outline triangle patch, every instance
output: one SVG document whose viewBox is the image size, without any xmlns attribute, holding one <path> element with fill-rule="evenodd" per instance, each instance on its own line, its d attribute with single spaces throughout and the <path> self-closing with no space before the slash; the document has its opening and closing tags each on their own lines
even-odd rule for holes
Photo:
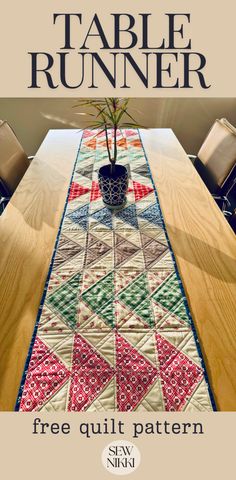
<svg viewBox="0 0 236 480">
<path fill-rule="evenodd" d="M 196 387 L 201 381 L 203 377 L 202 369 L 194 363 L 180 351 L 176 348 L 160 335 L 156 334 L 157 347 L 160 366 L 160 374 L 162 382 L 164 399 L 167 411 L 177 411 L 181 410 L 186 402 L 189 398 Z"/>
<path fill-rule="evenodd" d="M 77 323 L 78 301 L 78 297 L 80 289 L 80 274 L 77 274 L 52 293 L 47 299 L 47 305 L 56 311 L 65 322 L 71 329 L 74 329 Z"/>
<path fill-rule="evenodd" d="M 83 168 L 78 169 L 77 172 L 78 173 L 83 176 L 89 178 L 91 180 L 92 178 L 94 165 L 92 164 L 89 165 Z"/>
<path fill-rule="evenodd" d="M 120 265 L 126 261 L 136 253 L 139 251 L 139 247 L 138 247 L 135 245 L 126 240 L 122 240 L 124 241 L 118 245 L 115 250 L 115 267 L 119 267 Z"/>
<path fill-rule="evenodd" d="M 138 229 L 138 221 L 137 219 L 136 208 L 134 204 L 133 205 L 129 205 L 129 206 L 123 209 L 116 213 L 115 212 L 115 217 L 116 217 L 127 223 L 133 227 L 137 229 Z"/>
<path fill-rule="evenodd" d="M 87 229 L 88 219 L 89 204 L 86 204 L 70 213 L 66 216 L 74 223 L 77 224 L 83 228 L 85 230 Z"/>
<path fill-rule="evenodd" d="M 136 181 L 133 181 L 133 187 L 135 199 L 135 201 L 137 201 L 145 197 L 150 193 L 154 191 L 155 190 L 151 187 L 146 185 L 144 185 Z"/>
<path fill-rule="evenodd" d="M 114 280 L 114 276 L 113 272 L 111 272 L 86 291 L 82 294 L 82 298 L 92 310 L 94 312 L 101 316 L 107 322 L 109 326 L 113 326 L 114 314 Z"/>
<path fill-rule="evenodd" d="M 117 403 L 119 411 L 130 411 L 135 409 L 156 379 L 158 373 L 156 368 L 129 343 L 121 336 L 117 334 L 116 338 L 117 378 Z"/>
<path fill-rule="evenodd" d="M 89 192 L 91 190 L 88 188 L 83 186 L 78 184 L 79 183 L 73 182 L 72 183 L 70 189 L 70 191 L 68 201 L 71 201 Z"/>
<path fill-rule="evenodd" d="M 70 389 L 70 396 L 68 408 L 69 411 L 84 411 L 100 394 L 105 388 L 114 375 L 114 370 L 106 360 L 80 335 L 76 333 L 74 343 L 74 348 L 72 366 L 72 377 Z"/>
<path fill-rule="evenodd" d="M 92 181 L 92 185 L 91 192 L 90 200 L 91 202 L 96 200 L 100 198 L 101 198 L 102 195 L 101 194 L 98 182 L 94 181 Z"/>
<path fill-rule="evenodd" d="M 43 404 L 53 396 L 62 386 L 68 379 L 70 375 L 70 373 L 61 360 L 53 353 L 50 350 L 40 339 L 36 337 L 33 351 L 21 400 L 20 409 L 24 411 L 32 411 L 39 410 Z"/>
</svg>

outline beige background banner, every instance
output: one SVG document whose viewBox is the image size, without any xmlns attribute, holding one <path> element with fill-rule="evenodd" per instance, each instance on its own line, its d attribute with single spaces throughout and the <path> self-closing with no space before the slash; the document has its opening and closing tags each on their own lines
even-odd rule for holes
<svg viewBox="0 0 236 480">
<path fill-rule="evenodd" d="M 91 0 L 82 1 L 44 0 L 40 2 L 7 0 L 2 8 L 0 20 L 1 60 L 0 97 L 43 97 L 105 96 L 110 96 L 149 97 L 234 97 L 236 78 L 235 45 L 235 23 L 236 5 L 234 0 L 198 2 L 194 0 L 154 0 L 118 1 L 102 0 L 98 2 Z M 201 89 L 196 72 L 189 75 L 193 88 L 152 88 L 156 83 L 156 70 L 155 55 L 149 56 L 149 85 L 147 89 L 131 66 L 127 62 L 127 84 L 131 88 L 120 88 L 124 82 L 124 67 L 121 52 L 117 58 L 117 81 L 115 90 L 95 61 L 95 72 L 97 88 L 88 88 L 91 83 L 91 57 L 87 52 L 97 52 L 103 60 L 109 71 L 113 73 L 113 51 L 101 50 L 102 43 L 98 37 L 89 38 L 86 43 L 90 50 L 86 50 L 84 80 L 79 88 L 66 88 L 61 85 L 59 57 L 58 53 L 66 52 L 66 81 L 71 86 L 77 86 L 81 80 L 82 59 L 80 49 L 84 41 L 95 13 L 97 13 L 109 44 L 114 44 L 113 13 L 133 14 L 135 21 L 134 30 L 138 36 L 138 44 L 129 51 L 141 69 L 145 73 L 145 50 L 140 50 L 142 29 L 140 13 L 150 13 L 149 46 L 160 46 L 164 37 L 168 46 L 168 20 L 167 13 L 190 13 L 190 23 L 181 16 L 176 21 L 177 30 L 184 22 L 184 40 L 180 34 L 176 34 L 176 44 L 183 48 L 191 37 L 192 42 L 192 52 L 200 52 L 206 57 L 207 63 L 203 70 L 206 83 L 212 86 L 207 89 Z M 50 89 L 47 84 L 45 74 L 38 74 L 38 84 L 40 88 L 28 88 L 31 83 L 31 57 L 28 52 L 45 52 L 52 55 L 54 63 L 50 70 L 53 84 L 59 88 Z M 171 80 L 167 72 L 163 72 L 163 85 L 173 86 L 179 77 L 179 86 L 183 85 L 183 52 L 190 51 L 182 49 L 178 53 L 178 62 L 173 56 L 173 50 L 161 50 L 168 54 L 162 62 L 165 69 L 171 62 Z M 64 28 L 62 16 L 53 25 L 53 13 L 82 13 L 81 26 L 75 16 L 71 23 L 71 45 L 75 50 L 60 50 L 64 45 Z M 39 57 L 38 67 L 42 68 L 46 66 L 47 61 L 46 57 Z M 124 33 L 121 46 L 130 41 L 130 34 Z M 127 18 L 122 17 L 122 26 L 127 25 Z M 198 60 L 194 57 L 192 66 L 197 66 Z M 92 32 L 97 33 L 94 26 Z"/>
<path fill-rule="evenodd" d="M 235 97 L 236 73 L 235 48 L 235 30 L 236 4 L 234 0 L 196 2 L 196 0 L 138 0 L 134 1 L 86 0 L 44 0 L 40 2 L 7 0 L 2 7 L 0 19 L 1 60 L 0 97 L 23 97 L 67 97 L 100 96 L 157 97 Z M 102 449 L 112 440 L 123 439 L 133 442 L 141 451 L 141 462 L 139 468 L 129 478 L 136 480 L 166 479 L 187 480 L 234 478 L 235 472 L 235 413 L 224 413 L 174 414 L 158 412 L 154 414 L 64 414 L 38 414 L 0 413 L 0 424 L 1 478 L 30 480 L 80 478 L 103 480 L 115 478 L 104 469 L 101 460 Z M 86 69 L 84 83 L 79 89 L 67 89 L 61 86 L 55 89 L 49 89 L 43 75 L 39 76 L 41 88 L 28 89 L 31 81 L 29 52 L 47 52 L 53 56 L 55 63 L 51 71 L 55 84 L 60 82 L 58 55 L 63 44 L 63 23 L 53 24 L 53 13 L 83 13 L 84 25 L 73 24 L 72 38 L 74 46 L 67 70 L 68 81 L 75 85 L 80 76 L 77 52 L 86 35 L 94 13 L 98 14 L 108 38 L 112 42 L 111 13 L 130 13 L 138 19 L 138 13 L 152 13 L 152 32 L 150 44 L 160 43 L 166 32 L 165 13 L 191 13 L 191 24 L 186 26 L 186 38 L 192 37 L 192 51 L 200 52 L 208 59 L 204 71 L 207 83 L 211 84 L 211 88 L 204 90 L 198 86 L 197 77 L 193 75 L 194 89 L 152 88 L 155 81 L 155 70 L 150 67 L 150 86 L 146 89 L 134 72 L 129 71 L 130 89 L 112 88 L 101 72 L 97 76 L 99 88 L 89 89 L 89 69 Z M 204 435 L 143 435 L 138 438 L 132 438 L 131 422 L 154 422 L 158 420 L 172 422 L 202 422 L 205 431 Z M 125 421 L 126 435 L 98 435 L 87 440 L 79 434 L 79 423 L 84 422 L 101 422 L 112 417 Z M 47 422 L 70 422 L 72 432 L 68 435 L 32 435 L 32 423 L 36 416 Z M 188 138 L 181 139 L 193 154 L 198 148 L 213 117 L 226 114 L 220 106 L 209 109 L 204 107 L 203 112 L 206 123 L 195 144 L 191 144 Z M 44 133 L 37 125 L 34 142 L 25 145 L 28 150 L 35 149 Z M 173 63 L 173 81 L 183 76 L 183 65 L 180 61 L 178 70 Z M 104 51 L 100 49 L 100 43 L 92 41 L 90 51 L 96 51 L 103 55 Z M 136 60 L 142 64 L 140 50 L 136 48 L 131 51 Z M 176 103 L 172 115 L 187 114 Z M 61 111 L 57 112 L 52 111 L 60 127 Z M 165 117 L 164 112 L 161 125 L 170 124 L 169 117 Z M 122 82 L 122 71 L 119 69 L 117 88 Z M 135 32 L 140 36 L 141 24 L 137 22 Z M 3 112 L 8 111 L 13 106 L 3 104 Z M 228 115 L 233 122 L 235 113 L 230 110 Z M 25 113 L 18 106 L 18 118 Z M 197 112 L 195 103 L 190 111 Z M 45 108 L 40 106 L 39 111 L 44 113 Z M 15 110 L 13 116 L 16 122 Z M 154 123 L 153 115 L 150 121 Z"/>
<path fill-rule="evenodd" d="M 103 449 L 111 442 L 118 439 L 131 441 L 139 450 L 141 454 L 141 463 L 137 470 L 129 476 L 124 476 L 133 480 L 153 479 L 199 480 L 199 478 L 219 480 L 223 478 L 234 478 L 235 468 L 235 437 L 233 429 L 234 414 L 228 413 L 177 414 L 154 413 L 136 414 L 76 414 L 38 414 L 19 414 L 15 413 L 0 414 L 1 432 L 1 477 L 11 479 L 37 480 L 48 479 L 64 480 L 65 478 L 107 480 L 118 477 L 108 472 L 102 465 L 101 456 Z M 132 438 L 132 422 L 154 422 L 158 421 L 163 422 L 202 422 L 204 430 L 204 435 L 163 435 L 144 435 L 137 438 Z M 111 417 L 124 422 L 126 434 L 122 435 L 96 435 L 88 439 L 81 436 L 79 428 L 81 422 L 104 422 L 105 417 L 108 421 Z M 67 435 L 58 434 L 32 435 L 33 421 L 38 416 L 43 422 L 69 422 L 71 427 L 71 433 Z"/>
</svg>

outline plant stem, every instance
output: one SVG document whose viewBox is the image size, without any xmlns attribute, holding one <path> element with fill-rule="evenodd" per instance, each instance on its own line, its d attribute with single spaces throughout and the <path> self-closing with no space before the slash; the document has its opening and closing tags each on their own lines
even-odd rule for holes
<svg viewBox="0 0 236 480">
<path fill-rule="evenodd" d="M 109 145 L 108 135 L 107 126 L 105 126 L 106 143 L 108 153 L 109 161 L 112 163 L 111 155 Z"/>
<path fill-rule="evenodd" d="M 116 163 L 117 159 L 117 125 L 114 125 L 114 164 Z"/>
</svg>

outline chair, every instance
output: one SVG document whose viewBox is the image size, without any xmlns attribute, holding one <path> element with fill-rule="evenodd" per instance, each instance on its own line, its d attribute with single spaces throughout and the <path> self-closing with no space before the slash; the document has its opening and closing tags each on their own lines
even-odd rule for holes
<svg viewBox="0 0 236 480">
<path fill-rule="evenodd" d="M 222 118 L 221 120 L 216 120 L 211 128 L 198 153 L 197 156 L 189 155 L 190 160 L 192 161 L 196 169 L 209 190 L 212 194 L 217 203 L 227 217 L 232 214 L 231 209 L 236 207 L 236 199 L 233 193 L 234 187 L 236 184 L 236 130 L 226 119 Z"/>
<path fill-rule="evenodd" d="M 13 131 L 6 121 L 0 120 L 0 214 L 1 214 L 26 171 L 32 158 L 27 156 Z"/>
</svg>

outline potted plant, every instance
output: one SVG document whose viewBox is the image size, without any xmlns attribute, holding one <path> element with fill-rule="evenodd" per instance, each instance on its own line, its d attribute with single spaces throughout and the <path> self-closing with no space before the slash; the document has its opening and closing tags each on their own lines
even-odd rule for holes
<svg viewBox="0 0 236 480">
<path fill-rule="evenodd" d="M 105 134 L 108 157 L 110 163 L 101 167 L 98 172 L 98 181 L 103 200 L 106 206 L 111 209 L 120 209 L 126 202 L 126 195 L 128 187 L 128 183 L 129 179 L 128 172 L 125 166 L 117 164 L 118 151 L 117 140 L 118 133 L 121 128 L 136 128 L 139 126 L 128 111 L 128 105 L 129 99 L 121 98 L 111 98 L 97 99 L 94 98 L 90 99 L 83 99 L 79 100 L 75 107 L 84 107 L 88 108 L 88 115 L 94 118 L 89 124 L 88 127 L 93 130 L 98 129 L 100 135 L 103 131 Z M 78 112 L 84 115 L 84 112 Z"/>
</svg>

